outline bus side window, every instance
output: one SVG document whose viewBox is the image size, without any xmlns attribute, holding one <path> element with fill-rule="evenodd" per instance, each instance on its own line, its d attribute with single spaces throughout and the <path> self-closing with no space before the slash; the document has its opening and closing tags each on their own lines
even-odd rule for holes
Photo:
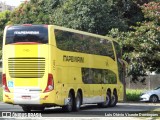
<svg viewBox="0 0 160 120">
<path fill-rule="evenodd" d="M 114 53 L 113 49 L 112 42 L 106 39 L 104 39 L 87 35 L 76 33 L 72 33 L 74 32 L 67 31 L 56 29 L 55 28 L 55 33 L 57 46 L 59 49 L 67 51 L 78 52 L 90 54 L 92 54 L 104 56 L 108 56 L 115 60 Z"/>
</svg>

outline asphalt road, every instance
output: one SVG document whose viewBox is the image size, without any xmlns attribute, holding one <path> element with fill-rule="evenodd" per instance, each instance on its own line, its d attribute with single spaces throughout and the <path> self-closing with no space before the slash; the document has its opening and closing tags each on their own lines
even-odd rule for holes
<svg viewBox="0 0 160 120">
<path fill-rule="evenodd" d="M 45 111 L 42 112 L 38 111 L 32 111 L 32 113 L 39 113 L 44 117 L 102 117 L 109 116 L 110 118 L 110 115 L 117 117 L 123 117 L 124 114 L 121 113 L 125 113 L 133 114 L 138 113 L 144 113 L 146 111 L 155 111 L 153 112 L 160 115 L 160 103 L 155 104 L 143 103 L 118 103 L 117 106 L 109 108 L 98 108 L 96 104 L 88 105 L 83 105 L 80 110 L 79 112 L 74 112 L 66 113 L 62 111 L 60 107 L 46 108 Z M 13 111 L 17 113 L 23 113 L 23 111 L 20 106 L 15 105 L 11 105 L 5 104 L 1 102 L 0 103 L 0 112 L 8 112 Z"/>
</svg>

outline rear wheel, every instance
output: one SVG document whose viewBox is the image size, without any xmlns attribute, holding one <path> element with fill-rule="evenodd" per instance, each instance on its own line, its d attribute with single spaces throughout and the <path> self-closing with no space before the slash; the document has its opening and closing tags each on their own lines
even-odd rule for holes
<svg viewBox="0 0 160 120">
<path fill-rule="evenodd" d="M 111 96 L 110 92 L 107 92 L 105 101 L 103 103 L 99 103 L 98 106 L 101 107 L 105 108 L 110 106 L 111 102 Z"/>
<path fill-rule="evenodd" d="M 117 93 L 115 92 L 114 92 L 111 98 L 111 102 L 110 106 L 112 107 L 116 106 L 118 99 Z"/>
<path fill-rule="evenodd" d="M 45 107 L 39 107 L 41 108 L 38 110 L 43 111 L 45 110 Z"/>
<path fill-rule="evenodd" d="M 81 94 L 78 92 L 76 97 L 75 100 L 73 108 L 74 111 L 78 111 L 80 109 L 81 103 Z"/>
<path fill-rule="evenodd" d="M 150 98 L 150 102 L 154 103 L 158 102 L 158 97 L 156 95 L 152 95 Z"/>
<path fill-rule="evenodd" d="M 26 112 L 31 112 L 31 107 L 29 106 L 22 106 L 23 111 Z"/>
<path fill-rule="evenodd" d="M 70 92 L 68 96 L 68 101 L 67 105 L 63 106 L 62 109 L 67 112 L 71 112 L 73 109 L 72 110 L 73 106 L 73 96 Z"/>
</svg>

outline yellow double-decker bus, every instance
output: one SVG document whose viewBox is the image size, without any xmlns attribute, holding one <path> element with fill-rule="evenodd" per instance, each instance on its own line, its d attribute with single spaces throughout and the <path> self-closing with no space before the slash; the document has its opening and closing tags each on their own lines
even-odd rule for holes
<svg viewBox="0 0 160 120">
<path fill-rule="evenodd" d="M 3 41 L 3 72 L 2 76 L 3 90 L 3 102 L 11 104 L 20 105 L 25 112 L 28 112 L 32 110 L 44 110 L 45 107 L 61 106 L 65 111 L 79 111 L 81 104 L 97 104 L 101 107 L 112 107 L 116 105 L 118 100 L 121 101 L 123 100 L 123 81 L 121 75 L 121 69 L 117 66 L 121 66 L 120 60 L 121 58 L 121 50 L 117 42 L 107 37 L 71 29 L 53 25 L 37 25 L 25 24 L 23 25 L 14 25 L 5 27 Z"/>
</svg>

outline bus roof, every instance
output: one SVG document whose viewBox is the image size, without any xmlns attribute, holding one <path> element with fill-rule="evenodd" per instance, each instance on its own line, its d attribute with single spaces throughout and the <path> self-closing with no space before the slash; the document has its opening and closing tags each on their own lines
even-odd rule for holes
<svg viewBox="0 0 160 120">
<path fill-rule="evenodd" d="M 106 39 L 112 41 L 113 41 L 119 44 L 118 42 L 111 37 L 100 35 L 92 33 L 86 32 L 83 31 L 70 28 L 63 27 L 61 26 L 54 25 L 53 24 L 54 28 L 66 31 L 70 31 L 76 33 L 82 34 L 95 37 Z M 35 26 L 39 25 L 42 26 L 40 25 L 45 26 L 47 25 L 39 24 L 17 24 L 15 25 L 10 25 L 13 26 L 33 26 L 31 25 Z M 47 26 L 51 26 L 53 25 L 49 25 Z"/>
</svg>

